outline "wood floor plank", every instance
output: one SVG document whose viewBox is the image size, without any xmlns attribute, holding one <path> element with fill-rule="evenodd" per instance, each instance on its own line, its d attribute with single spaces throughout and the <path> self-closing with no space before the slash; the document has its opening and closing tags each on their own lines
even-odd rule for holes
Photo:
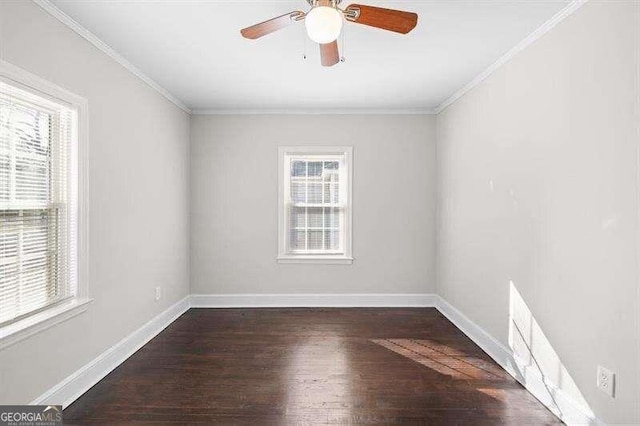
<svg viewBox="0 0 640 426">
<path fill-rule="evenodd" d="M 65 424 L 120 423 L 209 424 L 213 423 L 254 424 L 361 424 L 365 423 L 408 424 L 556 424 L 561 422 L 468 338 L 433 308 L 297 309 L 191 309 L 65 410 Z"/>
</svg>

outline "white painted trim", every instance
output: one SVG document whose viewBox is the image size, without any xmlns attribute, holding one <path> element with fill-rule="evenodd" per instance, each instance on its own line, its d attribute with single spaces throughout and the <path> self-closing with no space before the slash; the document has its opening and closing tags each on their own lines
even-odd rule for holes
<svg viewBox="0 0 640 426">
<path fill-rule="evenodd" d="M 277 262 L 281 264 L 338 264 L 349 265 L 353 263 L 354 259 L 353 257 L 342 256 L 322 255 L 310 255 L 312 256 L 304 255 L 291 255 L 287 256 L 277 256 Z"/>
<path fill-rule="evenodd" d="M 548 32 L 566 18 L 572 14 L 589 0 L 574 0 L 559 12 L 534 31 L 472 80 L 439 105 L 434 111 L 437 114 L 443 111 L 457 100 L 473 89 L 516 55 L 527 47 L 532 44 Z"/>
<path fill-rule="evenodd" d="M 19 321 L 0 328 L 0 350 L 10 346 L 20 341 L 43 331 L 53 326 L 69 319 L 86 311 L 92 301 L 91 299 L 85 299 L 73 298 L 70 300 L 45 309 L 40 312 L 30 315 Z"/>
<path fill-rule="evenodd" d="M 260 109 L 250 108 L 248 109 L 193 109 L 190 114 L 197 115 L 434 115 L 437 113 L 435 109 L 421 109 L 401 108 L 397 109 L 381 108 L 361 109 L 363 108 L 326 108 L 316 109 L 310 108 Z"/>
<path fill-rule="evenodd" d="M 473 341 L 521 384 L 544 405 L 564 422 L 569 425 L 600 425 L 604 424 L 592 413 L 556 386 L 538 370 L 529 367 L 525 367 L 525 363 L 516 356 L 511 349 L 505 346 L 441 297 L 436 295 L 436 308 L 451 322 Z"/>
<path fill-rule="evenodd" d="M 48 0 L 31 0 L 37 5 L 52 16 L 60 21 L 115 61 L 170 101 L 187 113 L 191 113 L 190 108 L 177 98 L 136 67 L 99 38 L 73 19 Z"/>
<path fill-rule="evenodd" d="M 191 308 L 250 308 L 295 307 L 428 307 L 436 307 L 437 295 L 426 294 L 191 294 L 190 299 Z"/>
<path fill-rule="evenodd" d="M 163 312 L 107 350 L 34 400 L 29 404 L 36 405 L 62 405 L 66 408 L 79 397 L 113 370 L 189 309 L 189 296 L 181 300 Z"/>
<path fill-rule="evenodd" d="M 76 185 L 70 191 L 69 207 L 76 209 L 77 228 L 75 244 L 71 244 L 76 250 L 69 260 L 75 266 L 77 275 L 70 283 L 75 290 L 71 299 L 44 309 L 14 323 L 0 328 L 0 350 L 87 310 L 90 304 L 89 264 L 89 107 L 87 99 L 8 62 L 0 60 L 0 84 L 6 83 L 59 104 L 64 104 L 75 110 L 77 123 L 76 133 L 72 138 L 69 158 L 71 162 L 70 179 L 71 185 Z"/>
<path fill-rule="evenodd" d="M 75 106 L 84 104 L 88 104 L 86 98 L 80 96 L 41 77 L 11 63 L 0 59 L 0 75 L 22 86 L 27 90 L 35 90 L 45 97 L 71 105 Z"/>
<path fill-rule="evenodd" d="M 352 246 L 353 236 L 352 204 L 353 184 L 353 146 L 333 146 L 312 145 L 308 146 L 278 146 L 278 153 L 278 239 L 277 263 L 300 263 L 353 264 Z M 344 157 L 344 164 L 340 167 L 341 185 L 340 192 L 346 191 L 343 197 L 346 201 L 344 209 L 344 233 L 340 236 L 343 240 L 343 252 L 335 255 L 325 254 L 293 254 L 288 252 L 288 243 L 287 214 L 285 210 L 285 202 L 289 194 L 289 166 L 286 162 L 289 154 L 294 155 L 309 156 L 320 155 Z M 346 185 L 343 185 L 343 180 L 346 180 Z"/>
</svg>

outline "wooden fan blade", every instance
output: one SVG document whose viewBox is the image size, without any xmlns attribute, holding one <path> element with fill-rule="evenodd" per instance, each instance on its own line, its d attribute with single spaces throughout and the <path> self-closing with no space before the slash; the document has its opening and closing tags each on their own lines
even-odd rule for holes
<svg viewBox="0 0 640 426">
<path fill-rule="evenodd" d="M 242 36 L 248 39 L 256 39 L 281 29 L 286 27 L 297 21 L 302 19 L 305 15 L 305 13 L 301 11 L 294 11 L 277 17 L 252 26 L 242 29 L 241 32 Z"/>
<path fill-rule="evenodd" d="M 403 34 L 406 34 L 416 27 L 418 18 L 416 13 L 402 11 L 356 4 L 351 4 L 345 10 L 345 16 L 347 20 L 357 23 Z"/>
<path fill-rule="evenodd" d="M 321 62 L 322 66 L 328 67 L 337 64 L 339 61 L 339 54 L 337 41 L 333 41 L 333 42 L 325 44 L 320 44 Z"/>
</svg>

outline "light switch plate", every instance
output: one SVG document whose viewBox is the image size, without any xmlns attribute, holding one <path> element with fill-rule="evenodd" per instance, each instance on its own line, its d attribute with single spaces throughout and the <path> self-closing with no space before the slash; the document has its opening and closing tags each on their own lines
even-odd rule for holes
<svg viewBox="0 0 640 426">
<path fill-rule="evenodd" d="M 597 371 L 597 387 L 602 391 L 608 395 L 613 398 L 615 394 L 615 373 L 601 366 L 598 366 Z"/>
</svg>

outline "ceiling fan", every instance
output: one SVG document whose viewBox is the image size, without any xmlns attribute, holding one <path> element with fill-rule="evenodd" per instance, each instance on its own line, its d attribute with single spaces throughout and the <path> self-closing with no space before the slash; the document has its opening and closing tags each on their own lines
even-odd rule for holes
<svg viewBox="0 0 640 426">
<path fill-rule="evenodd" d="M 294 11 L 246 28 L 241 30 L 242 36 L 248 39 L 256 39 L 286 27 L 296 22 L 304 20 L 308 36 L 315 42 L 320 45 L 321 61 L 322 66 L 333 66 L 340 61 L 337 42 L 343 23 L 343 17 L 347 21 L 378 28 L 403 34 L 410 32 L 417 24 L 418 15 L 415 13 L 356 4 L 349 5 L 344 9 L 339 8 L 340 0 L 306 0 L 312 8 L 308 12 Z"/>
</svg>

